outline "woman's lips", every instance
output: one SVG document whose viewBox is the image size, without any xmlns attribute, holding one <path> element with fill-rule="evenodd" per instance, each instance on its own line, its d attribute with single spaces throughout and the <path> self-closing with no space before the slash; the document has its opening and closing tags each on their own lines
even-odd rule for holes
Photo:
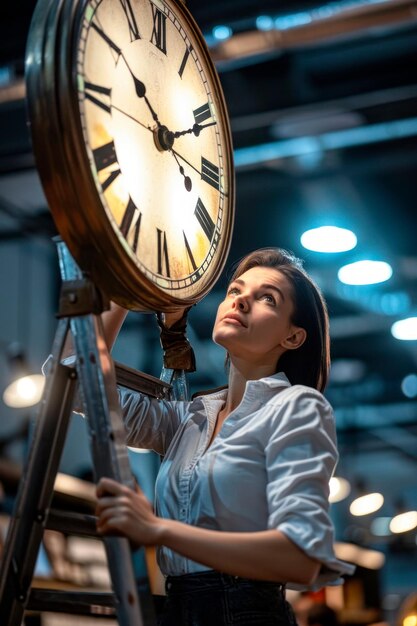
<svg viewBox="0 0 417 626">
<path fill-rule="evenodd" d="M 232 314 L 228 314 L 230 315 L 226 315 L 223 319 L 223 321 L 226 321 L 236 325 L 239 325 L 243 327 L 247 327 L 246 326 L 242 320 L 238 315 Z"/>
</svg>

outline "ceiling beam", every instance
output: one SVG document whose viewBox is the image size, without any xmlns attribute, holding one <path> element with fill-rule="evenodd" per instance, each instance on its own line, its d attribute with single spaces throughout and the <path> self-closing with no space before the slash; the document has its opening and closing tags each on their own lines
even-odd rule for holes
<svg viewBox="0 0 417 626">
<path fill-rule="evenodd" d="M 313 9 L 297 12 L 283 17 L 276 16 L 274 21 L 275 27 L 269 30 L 255 30 L 237 33 L 225 41 L 210 40 L 212 56 L 220 71 L 235 69 L 237 63 L 242 65 L 242 61 L 251 62 L 255 59 L 284 51 L 332 43 L 370 34 L 375 35 L 389 32 L 399 28 L 408 27 L 417 23 L 417 0 L 375 0 L 371 2 L 362 0 L 357 2 L 340 2 L 323 5 Z"/>
</svg>

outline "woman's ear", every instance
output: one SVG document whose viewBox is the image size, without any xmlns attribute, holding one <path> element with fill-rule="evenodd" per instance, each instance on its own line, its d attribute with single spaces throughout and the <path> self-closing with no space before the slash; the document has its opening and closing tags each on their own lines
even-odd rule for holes
<svg viewBox="0 0 417 626">
<path fill-rule="evenodd" d="M 299 348 L 305 341 L 307 337 L 307 333 L 304 328 L 298 327 L 292 327 L 291 332 L 287 337 L 281 344 L 285 349 L 289 350 L 293 350 Z"/>
</svg>

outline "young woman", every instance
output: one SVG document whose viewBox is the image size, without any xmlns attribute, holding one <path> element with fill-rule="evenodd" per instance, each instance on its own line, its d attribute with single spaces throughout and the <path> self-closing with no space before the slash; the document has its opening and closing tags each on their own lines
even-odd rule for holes
<svg viewBox="0 0 417 626">
<path fill-rule="evenodd" d="M 326 385 L 329 366 L 329 338 L 327 308 L 318 289 L 293 256 L 279 249 L 261 249 L 245 257 L 238 266 L 217 313 L 212 339 L 227 350 L 229 366 L 228 388 L 222 391 L 198 397 L 189 402 L 169 402 L 153 400 L 126 390 L 119 390 L 129 445 L 152 448 L 164 457 L 157 480 L 155 512 L 139 488 L 135 491 L 104 477 L 97 486 L 98 531 L 103 534 L 122 534 L 136 544 L 158 546 L 158 561 L 166 580 L 167 600 L 161 626 L 214 626 L 232 624 L 272 626 L 295 623 L 285 597 L 285 585 L 304 587 L 341 583 L 340 575 L 352 572 L 352 567 L 336 559 L 333 550 L 333 529 L 328 513 L 328 484 L 337 460 L 335 428 L 331 407 L 321 393 Z M 104 321 L 109 344 L 113 342 L 127 312 L 115 306 Z M 166 326 L 176 323 L 178 314 L 165 317 Z"/>
</svg>

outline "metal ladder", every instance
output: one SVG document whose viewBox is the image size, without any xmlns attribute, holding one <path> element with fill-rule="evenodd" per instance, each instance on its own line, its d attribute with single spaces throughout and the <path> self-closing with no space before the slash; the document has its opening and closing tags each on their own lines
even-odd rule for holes
<svg viewBox="0 0 417 626">
<path fill-rule="evenodd" d="M 95 480 L 106 475 L 134 488 L 125 442 L 125 435 L 116 386 L 116 369 L 118 381 L 132 387 L 132 380 L 136 379 L 136 389 L 158 398 L 170 397 L 172 388 L 176 388 L 178 398 L 184 398 L 188 392 L 185 374 L 174 370 L 163 370 L 164 381 L 113 363 L 106 345 L 100 315 L 103 309 L 102 295 L 88 279 L 82 275 L 63 242 L 57 244 L 63 282 L 60 301 L 58 325 L 53 345 L 52 356 L 28 460 L 19 488 L 4 550 L 0 574 L 0 625 L 5 626 L 20 626 L 26 609 L 56 611 L 86 615 L 115 616 L 120 626 L 152 626 L 157 623 L 149 584 L 144 549 L 132 553 L 128 540 L 120 537 L 107 537 L 103 538 L 114 593 L 70 592 L 31 588 L 33 574 L 40 544 L 46 528 L 87 536 L 96 536 L 94 516 L 81 514 L 63 514 L 50 509 L 54 484 L 68 428 L 77 380 L 88 425 Z M 61 360 L 66 338 L 71 329 L 76 357 L 76 367 L 62 365 Z"/>
</svg>

